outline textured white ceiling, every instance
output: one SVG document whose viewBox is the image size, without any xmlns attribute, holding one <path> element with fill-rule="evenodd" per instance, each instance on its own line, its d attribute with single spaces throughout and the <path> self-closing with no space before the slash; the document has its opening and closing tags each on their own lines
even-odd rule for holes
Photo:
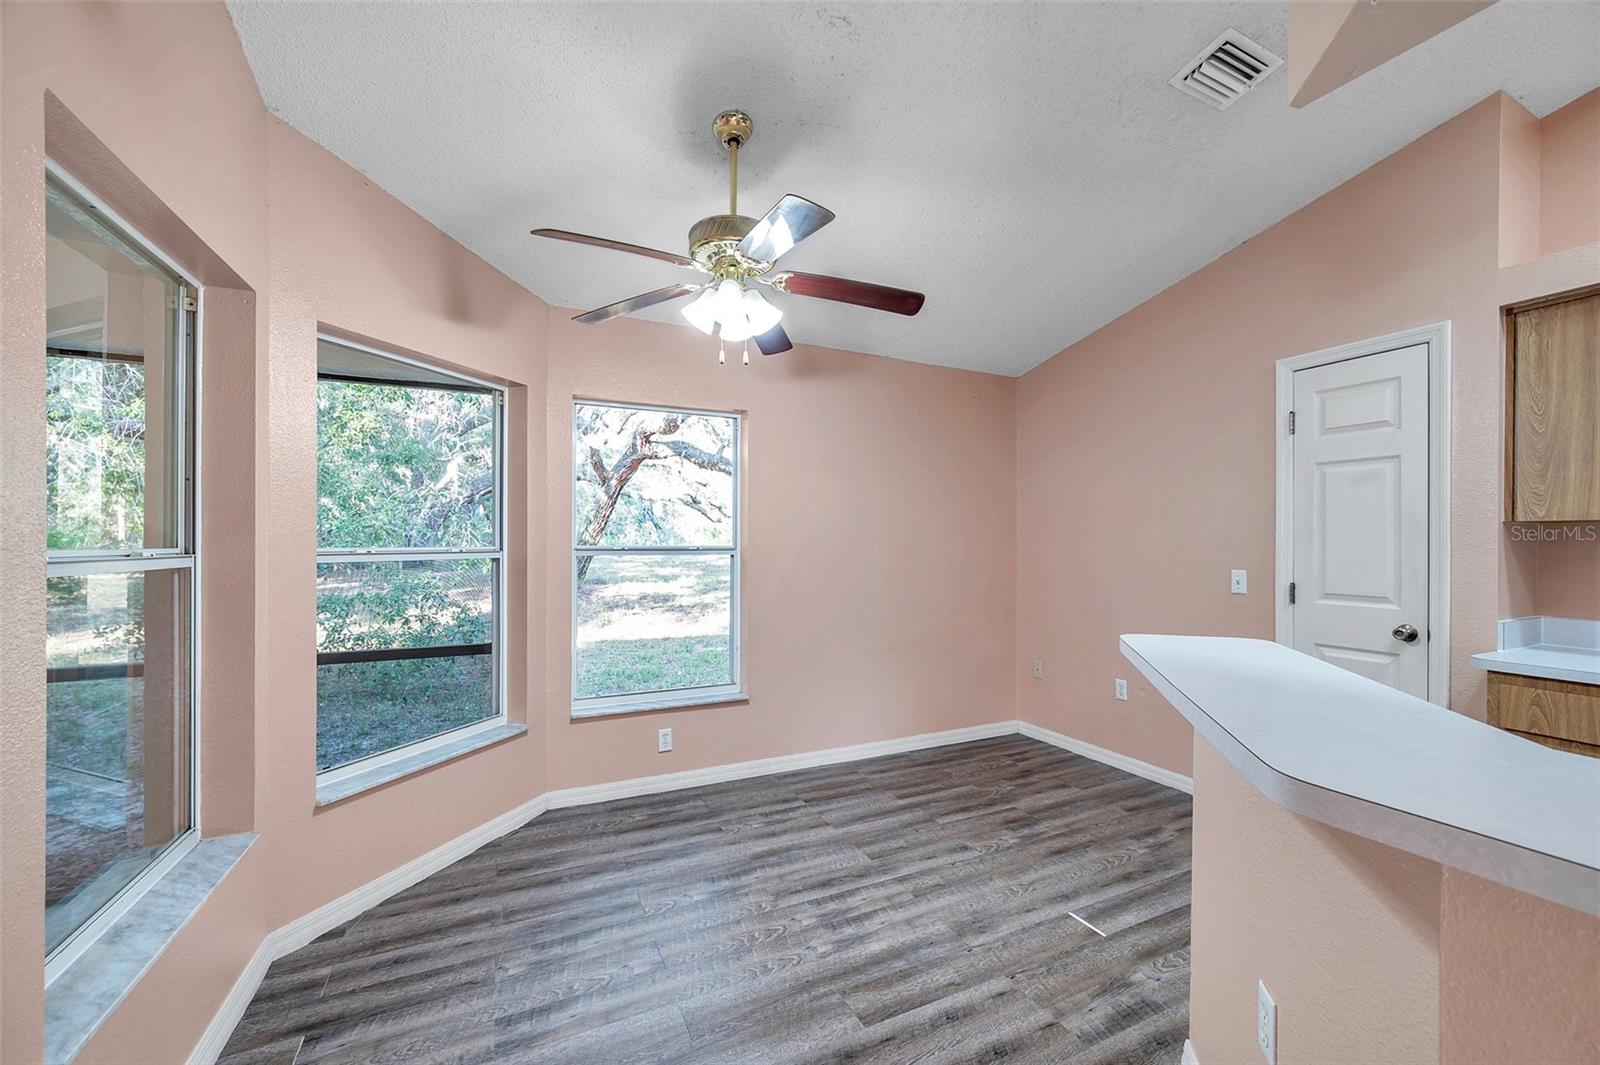
<svg viewBox="0 0 1600 1065">
<path fill-rule="evenodd" d="M 785 266 L 923 290 L 928 304 L 917 319 L 780 296 L 794 340 L 1012 375 L 1025 371 L 1499 88 L 1541 116 L 1600 83 L 1600 4 L 1502 1 L 1299 112 L 1290 108 L 1282 70 L 1224 113 L 1215 111 L 1166 84 L 1179 67 L 1228 26 L 1285 55 L 1284 3 L 843 4 L 715 3 L 229 3 L 233 18 L 268 107 L 538 295 L 556 305 L 587 309 L 679 280 L 679 270 L 641 258 L 529 237 L 530 227 L 555 226 L 682 252 L 693 221 L 726 210 L 726 155 L 708 132 L 712 115 L 734 105 L 754 115 L 756 136 L 740 157 L 741 212 L 758 216 L 781 194 L 794 191 L 834 210 L 839 219 L 783 261 Z M 650 316 L 680 321 L 672 304 Z"/>
</svg>

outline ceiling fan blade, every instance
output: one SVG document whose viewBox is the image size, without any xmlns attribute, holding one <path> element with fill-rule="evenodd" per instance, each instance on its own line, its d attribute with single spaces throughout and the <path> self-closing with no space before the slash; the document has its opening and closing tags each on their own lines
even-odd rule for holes
<svg viewBox="0 0 1600 1065">
<path fill-rule="evenodd" d="M 782 197 L 744 238 L 736 249 L 746 257 L 771 263 L 836 218 L 833 212 L 799 196 L 789 194 Z"/>
<path fill-rule="evenodd" d="M 793 347 L 792 343 L 782 326 L 779 323 L 766 332 L 754 337 L 755 342 L 764 355 L 769 356 L 776 355 L 789 350 Z"/>
<path fill-rule="evenodd" d="M 542 228 L 529 231 L 533 235 L 621 251 L 652 258 L 695 270 L 703 269 L 694 260 L 684 256 L 641 246 L 558 229 Z"/>
<path fill-rule="evenodd" d="M 780 290 L 793 294 L 858 305 L 908 316 L 915 316 L 924 304 L 925 296 L 921 293 L 826 275 L 792 272 L 786 272 L 772 276 L 772 284 Z"/>
<path fill-rule="evenodd" d="M 631 313 L 661 303 L 697 292 L 703 286 L 696 284 L 680 284 L 655 290 L 596 309 L 574 317 L 573 321 L 589 324 L 602 322 L 615 317 Z"/>
</svg>

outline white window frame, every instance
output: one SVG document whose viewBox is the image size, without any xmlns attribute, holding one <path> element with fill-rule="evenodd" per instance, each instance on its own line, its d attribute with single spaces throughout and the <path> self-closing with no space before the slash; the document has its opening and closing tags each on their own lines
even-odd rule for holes
<svg viewBox="0 0 1600 1065">
<path fill-rule="evenodd" d="M 492 560 L 493 649 L 491 653 L 494 677 L 491 689 L 495 713 L 489 717 L 315 774 L 315 783 L 318 788 L 381 769 L 507 725 L 507 672 L 504 658 L 507 650 L 505 534 L 505 465 L 506 386 L 330 333 L 318 332 L 317 339 L 456 380 L 475 391 L 487 391 L 494 399 L 493 453 L 494 471 L 494 545 L 486 549 L 431 548 L 422 550 L 329 548 L 318 545 L 315 563 L 371 563 L 375 562 Z M 428 387 L 397 381 L 399 387 Z"/>
<path fill-rule="evenodd" d="M 577 398 L 572 401 L 569 501 L 572 510 L 569 596 L 570 618 L 570 669 L 571 715 L 574 719 L 746 701 L 742 665 L 742 542 L 744 421 L 741 412 L 691 408 L 667 404 L 633 403 Z M 732 535 L 730 544 L 632 547 L 585 546 L 578 543 L 580 520 L 576 504 L 576 464 L 579 445 L 576 413 L 578 407 L 599 407 L 730 419 L 733 423 L 733 508 Z M 730 568 L 730 683 L 578 699 L 578 558 L 584 555 L 645 555 L 688 554 L 728 556 Z"/>
<path fill-rule="evenodd" d="M 175 446 L 180 450 L 177 547 L 111 551 L 46 549 L 46 578 L 108 573 L 142 573 L 179 568 L 188 571 L 188 682 L 189 828 L 167 843 L 141 872 L 111 896 L 99 910 L 45 955 L 45 987 L 49 987 L 201 840 L 201 591 L 201 359 L 199 338 L 203 335 L 204 287 L 55 161 L 45 160 L 46 181 L 54 183 L 97 214 L 106 227 L 168 273 L 179 283 L 180 299 L 174 315 Z"/>
</svg>

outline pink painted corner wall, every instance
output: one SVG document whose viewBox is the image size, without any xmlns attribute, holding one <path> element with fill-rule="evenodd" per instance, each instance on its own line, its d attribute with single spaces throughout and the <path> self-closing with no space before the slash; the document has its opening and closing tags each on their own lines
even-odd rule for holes
<svg viewBox="0 0 1600 1065">
<path fill-rule="evenodd" d="M 1376 1062 L 1417 1065 L 1439 1061 L 1440 917 L 1440 865 L 1296 815 L 1265 797 L 1210 744 L 1196 735 L 1193 746 L 1195 790 L 1191 932 L 1190 1038 L 1201 1063 L 1260 1062 L 1255 1023 L 1258 981 L 1265 982 L 1278 1007 L 1278 1060 L 1284 1062 Z"/>
<path fill-rule="evenodd" d="M 44 165 L 48 108 L 58 107 L 81 121 L 143 184 L 142 190 L 98 189 L 103 195 L 151 193 L 178 215 L 196 243 L 170 248 L 199 277 L 266 292 L 265 114 L 225 9 L 219 4 L 6 4 L 0 13 L 0 261 L 0 507 L 0 596 L 6 604 L 0 636 L 0 1061 L 35 1062 L 43 1055 L 44 716 L 43 453 L 44 429 Z M 262 926 L 248 897 L 230 893 L 184 932 L 185 987 L 201 1004 L 219 999 L 259 943 Z M 264 299 L 252 308 L 235 304 L 241 334 L 265 329 Z M 234 450 L 248 464 L 254 457 L 252 426 L 245 420 Z M 146 1027 L 183 1028 L 157 1013 Z M 199 1030 L 197 1024 L 177 1043 L 185 1054 Z"/>
<path fill-rule="evenodd" d="M 1256 981 L 1265 981 L 1278 1007 L 1278 1060 L 1288 1062 L 1351 1062 L 1562 1065 L 1600 1060 L 1600 919 L 1291 814 L 1262 795 L 1214 747 L 1196 737 L 1190 1035 L 1200 1062 L 1256 1062 Z"/>
<path fill-rule="evenodd" d="M 80 1062 L 126 1063 L 131 1046 L 151 1060 L 177 1060 L 186 1055 L 240 970 L 198 964 L 196 956 L 208 943 L 243 942 L 247 960 L 263 935 L 517 806 L 544 790 L 543 749 L 534 736 L 524 735 L 325 809 L 315 806 L 316 332 L 328 326 L 510 384 L 507 479 L 513 519 L 507 545 L 508 582 L 518 605 L 544 601 L 544 435 L 545 305 L 296 131 L 273 119 L 266 128 L 270 241 L 266 578 L 270 599 L 262 646 L 272 674 L 267 722 L 256 757 L 267 785 L 256 824 L 261 837 L 218 892 L 84 1050 Z M 542 611 L 511 607 L 508 663 L 511 717 L 526 720 L 544 692 Z M 176 1024 L 170 1003 L 204 1004 Z"/>
<path fill-rule="evenodd" d="M 589 327 L 569 322 L 569 312 L 552 311 L 548 392 L 549 633 L 547 731 L 550 784 L 558 788 L 672 772 L 1014 719 L 1015 380 L 801 345 L 781 356 L 719 366 L 713 342 L 691 328 L 624 319 Z M 743 615 L 747 704 L 581 721 L 570 721 L 571 404 L 576 397 L 744 412 L 745 476 Z M 675 751 L 656 754 L 656 729 L 673 727 Z M 789 300 L 793 334 L 804 336 L 804 302 Z"/>
<path fill-rule="evenodd" d="M 1550 255 L 1575 247 L 1600 241 L 1600 89 L 1596 89 L 1544 117 L 1540 122 L 1540 255 Z"/>
<path fill-rule="evenodd" d="M 1500 581 L 1499 428 L 1501 361 L 1496 305 L 1500 101 L 1494 97 L 1468 110 L 1028 373 L 1018 386 L 1018 703 L 1024 719 L 1183 773 L 1190 767 L 1190 729 L 1164 701 L 1139 682 L 1126 704 L 1113 699 L 1113 678 L 1129 674 L 1116 649 L 1120 632 L 1139 631 L 1272 637 L 1274 622 L 1274 362 L 1281 358 L 1447 319 L 1452 324 L 1451 705 L 1482 717 L 1485 680 L 1467 661 L 1472 652 L 1494 647 Z M 1251 571 L 1250 595 L 1230 595 L 1227 575 L 1233 567 Z M 1028 675 L 1034 658 L 1045 661 L 1045 680 Z"/>
</svg>

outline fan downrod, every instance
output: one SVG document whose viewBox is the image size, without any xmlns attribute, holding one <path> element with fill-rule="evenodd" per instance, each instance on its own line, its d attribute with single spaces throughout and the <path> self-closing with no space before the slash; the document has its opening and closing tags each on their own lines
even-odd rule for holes
<svg viewBox="0 0 1600 1065">
<path fill-rule="evenodd" d="M 696 222 L 689 232 L 690 255 L 715 275 L 741 277 L 749 273 L 749 265 L 733 254 L 734 249 L 756 224 L 756 219 L 740 215 L 737 209 L 737 165 L 739 149 L 749 141 L 753 131 L 753 123 L 749 115 L 742 111 L 734 109 L 722 112 L 713 120 L 713 133 L 729 153 L 729 210 L 727 214 L 713 215 Z"/>
</svg>

